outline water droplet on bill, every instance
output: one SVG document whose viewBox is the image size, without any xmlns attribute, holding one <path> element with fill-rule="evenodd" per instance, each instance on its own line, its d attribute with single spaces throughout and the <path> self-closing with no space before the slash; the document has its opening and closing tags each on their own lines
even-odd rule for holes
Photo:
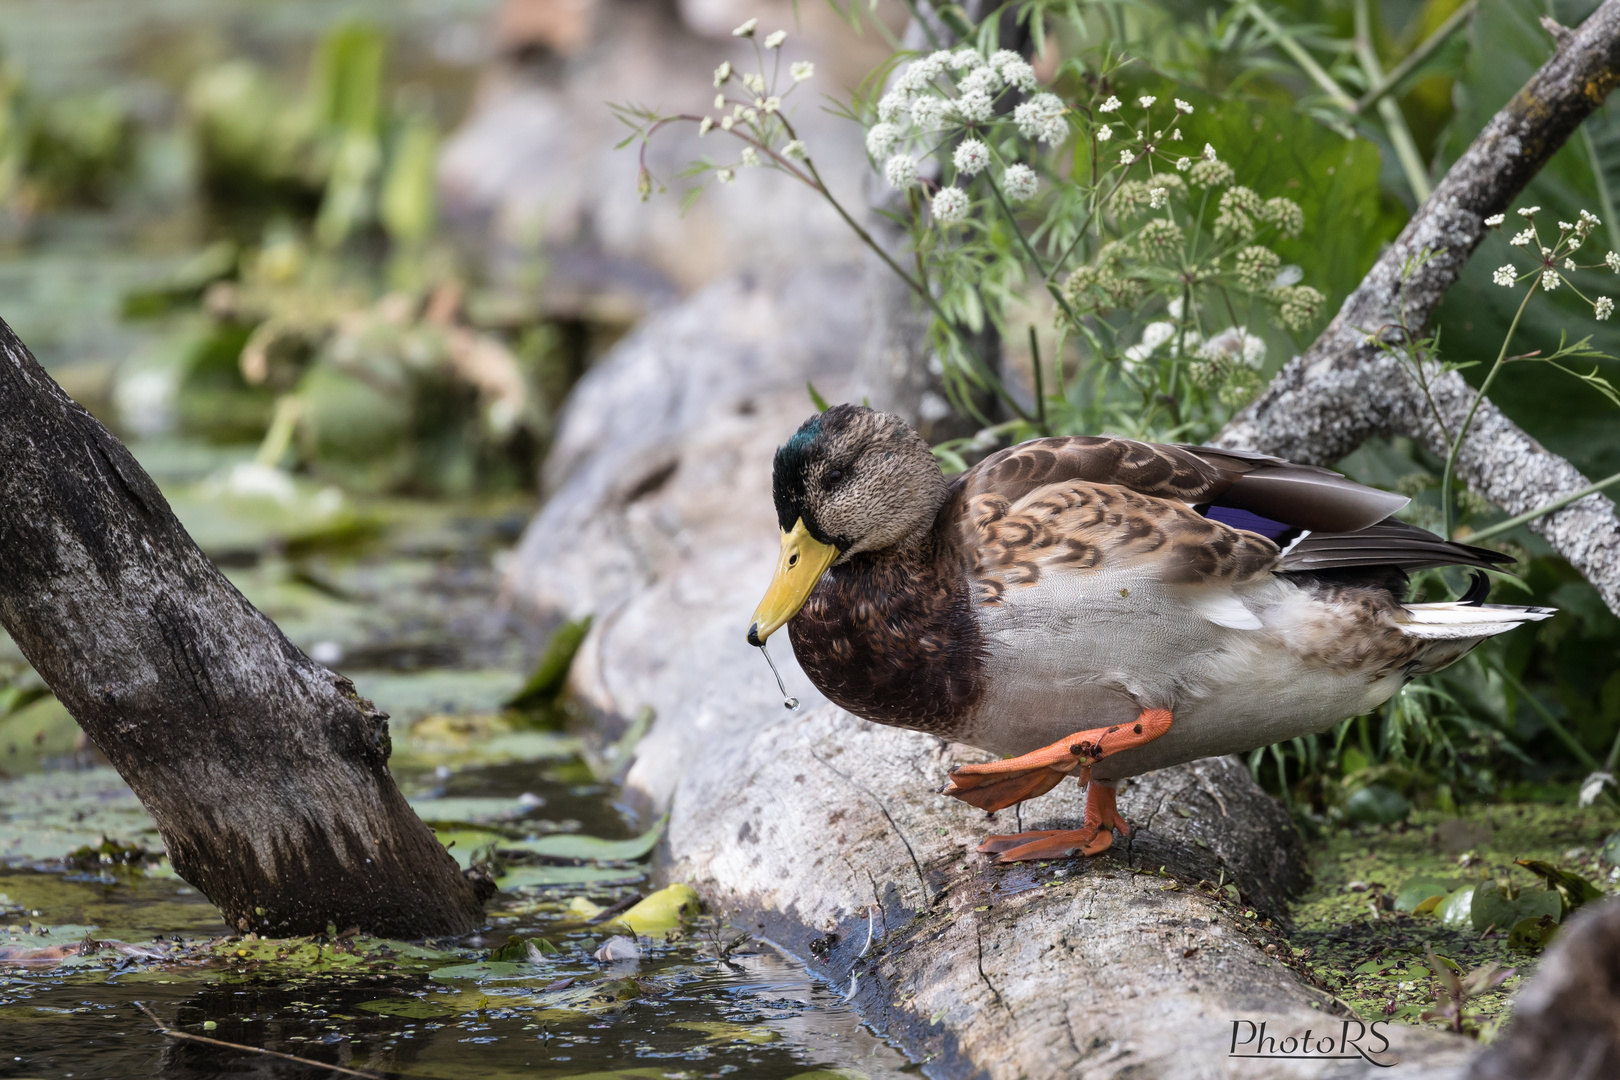
<svg viewBox="0 0 1620 1080">
<path fill-rule="evenodd" d="M 797 711 L 800 703 L 798 699 L 787 695 L 785 685 L 779 672 L 764 643 L 758 646 L 765 658 L 783 696 L 784 707 L 790 711 Z"/>
</svg>

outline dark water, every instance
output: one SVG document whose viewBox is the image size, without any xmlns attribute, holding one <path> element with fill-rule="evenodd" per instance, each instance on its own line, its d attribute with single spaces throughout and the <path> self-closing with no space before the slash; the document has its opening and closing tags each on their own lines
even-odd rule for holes
<svg viewBox="0 0 1620 1080">
<path fill-rule="evenodd" d="M 141 809 L 114 774 L 83 749 L 40 761 L 44 768 L 0 782 L 0 891 L 0 950 L 70 946 L 86 939 L 124 943 L 36 963 L 0 962 L 0 1077 L 137 1077 L 319 1076 L 316 1066 L 164 1036 L 137 1003 L 177 1030 L 380 1075 L 458 1078 L 538 1077 L 794 1077 L 819 1069 L 880 1078 L 906 1069 L 905 1058 L 860 1026 L 836 992 L 765 942 L 744 939 L 723 961 L 714 955 L 742 932 L 702 915 L 668 941 L 642 936 L 640 961 L 605 963 L 591 956 L 611 934 L 584 918 L 653 889 L 643 862 L 553 863 L 529 871 L 588 877 L 579 884 L 502 892 L 488 907 L 489 926 L 471 938 L 409 946 L 365 939 L 270 942 L 228 937 L 213 908 L 152 853 L 127 866 L 89 861 L 66 867 L 60 854 L 105 836 L 157 852 L 161 845 Z M 326 650 L 343 671 L 393 715 L 396 779 L 424 817 L 466 847 L 482 828 L 535 836 L 565 831 L 614 841 L 634 837 L 653 823 L 630 819 L 582 755 L 583 743 L 566 733 L 514 730 L 500 710 L 536 649 L 495 603 L 499 562 L 529 506 L 395 506 L 381 537 L 366 551 L 285 560 L 267 554 L 228 573 L 306 651 Z M 515 937 L 536 947 L 490 964 L 490 954 Z"/>
<path fill-rule="evenodd" d="M 432 951 L 415 963 L 397 962 L 370 940 L 266 942 L 228 938 L 212 906 L 158 862 L 150 873 L 138 867 L 65 868 L 57 860 L 38 860 L 0 870 L 0 948 L 116 940 L 161 957 L 128 956 L 109 948 L 55 962 L 0 964 L 0 1077 L 193 1077 L 321 1075 L 315 1066 L 164 1037 L 137 1003 L 177 1030 L 384 1075 L 459 1078 L 607 1076 L 788 1078 L 821 1069 L 855 1070 L 841 1075 L 891 1076 L 906 1066 L 903 1057 L 860 1026 L 835 992 L 764 942 L 746 940 L 722 961 L 713 953 L 740 932 L 705 916 L 668 942 L 642 937 L 640 961 L 605 963 L 591 957 L 610 933 L 582 923 L 580 915 L 650 891 L 641 864 L 602 866 L 603 883 L 498 894 L 483 933 L 461 941 L 425 943 Z M 403 770 L 399 780 L 409 795 L 433 797 L 430 806 L 517 799 L 536 808 L 522 824 L 619 839 L 636 831 L 614 806 L 612 786 L 591 782 L 581 762 L 565 761 Z M 544 944 L 523 963 L 478 964 L 513 937 Z"/>
</svg>

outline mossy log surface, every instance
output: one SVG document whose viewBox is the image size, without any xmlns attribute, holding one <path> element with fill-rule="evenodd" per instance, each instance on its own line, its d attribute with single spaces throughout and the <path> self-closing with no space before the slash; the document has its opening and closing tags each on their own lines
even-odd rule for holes
<svg viewBox="0 0 1620 1080">
<path fill-rule="evenodd" d="M 57 386 L 5 324 L 0 321 L 0 619 L 40 675 L 136 793 L 157 824 L 176 872 L 206 895 L 235 929 L 287 937 L 355 926 L 378 936 L 421 937 L 466 933 L 482 924 L 482 896 L 403 799 L 388 772 L 388 721 L 344 678 L 311 661 L 237 591 L 192 542 L 157 488 L 122 444 Z"/>
</svg>

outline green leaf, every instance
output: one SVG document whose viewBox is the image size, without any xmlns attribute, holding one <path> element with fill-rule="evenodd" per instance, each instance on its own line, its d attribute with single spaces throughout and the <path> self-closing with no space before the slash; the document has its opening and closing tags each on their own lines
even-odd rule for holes
<svg viewBox="0 0 1620 1080">
<path fill-rule="evenodd" d="M 1475 886 L 1466 886 L 1451 893 L 1440 905 L 1437 910 L 1438 919 L 1444 927 L 1455 929 L 1464 929 L 1470 925 L 1473 899 Z"/>
<path fill-rule="evenodd" d="M 809 396 L 814 406 L 818 412 L 826 412 L 830 406 L 827 402 L 816 389 L 811 381 L 806 380 L 806 388 Z"/>
<path fill-rule="evenodd" d="M 448 828 L 434 829 L 436 838 L 447 848 L 463 871 L 469 868 L 476 862 L 487 862 L 490 852 L 497 843 L 505 839 L 501 834 L 479 830 Z"/>
<path fill-rule="evenodd" d="M 1557 891 L 1564 900 L 1564 915 L 1588 901 L 1603 899 L 1606 893 L 1582 877 L 1543 861 L 1522 859 L 1515 862 L 1544 878 L 1548 887 Z"/>
<path fill-rule="evenodd" d="M 505 850 L 523 851 L 549 858 L 607 861 L 631 861 L 643 858 L 656 846 L 668 821 L 666 813 L 648 830 L 639 836 L 628 840 L 611 841 L 578 834 L 554 834 L 523 841 L 503 841 L 499 846 Z"/>
<path fill-rule="evenodd" d="M 364 1011 L 389 1016 L 423 1019 L 432 1019 L 458 1014 L 461 1010 L 433 1003 L 427 1000 L 418 998 L 407 999 L 384 999 L 359 1003 L 357 1008 Z"/>
<path fill-rule="evenodd" d="M 1556 934 L 1559 928 L 1557 920 L 1545 915 L 1523 918 L 1511 928 L 1508 939 L 1508 946 L 1513 949 L 1531 951 L 1544 948 Z"/>
<path fill-rule="evenodd" d="M 546 704 L 554 700 L 564 685 L 574 657 L 590 628 L 594 616 L 587 615 L 582 619 L 564 623 L 552 636 L 540 660 L 524 686 L 506 702 L 511 708 Z"/>
<path fill-rule="evenodd" d="M 1556 921 L 1561 918 L 1563 910 L 1562 899 L 1557 891 L 1549 889 L 1525 889 L 1512 899 L 1506 897 L 1497 881 L 1489 880 L 1475 887 L 1470 908 L 1470 925 L 1475 932 L 1483 932 L 1493 926 L 1498 930 L 1509 929 L 1524 919 L 1545 915 Z"/>
<path fill-rule="evenodd" d="M 1411 812 L 1411 803 L 1397 791 L 1383 784 L 1372 784 L 1353 793 L 1346 801 L 1344 807 L 1345 813 L 1351 820 L 1368 824 L 1391 824 L 1405 819 Z"/>
<path fill-rule="evenodd" d="M 1395 910 L 1410 912 L 1415 910 L 1427 900 L 1436 897 L 1443 898 L 1457 888 L 1460 883 L 1454 880 L 1420 876 L 1411 879 L 1401 887 L 1394 901 Z"/>
<path fill-rule="evenodd" d="M 700 903 L 696 893 L 688 884 L 676 883 L 655 892 L 606 924 L 605 928 L 621 926 L 638 935 L 662 935 L 678 928 L 686 917 L 700 913 Z"/>
<path fill-rule="evenodd" d="M 531 888 L 543 888 L 582 885 L 597 885 L 611 883 L 634 883 L 643 880 L 647 874 L 641 870 L 592 866 L 536 866 L 512 868 L 498 879 L 497 884 L 500 889 L 508 892 Z"/>
</svg>

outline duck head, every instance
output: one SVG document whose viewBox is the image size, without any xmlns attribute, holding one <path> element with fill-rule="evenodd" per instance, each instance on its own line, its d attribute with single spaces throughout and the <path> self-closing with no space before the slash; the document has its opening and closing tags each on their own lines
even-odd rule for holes
<svg viewBox="0 0 1620 1080">
<path fill-rule="evenodd" d="M 919 542 L 928 532 L 948 494 L 948 483 L 924 439 L 900 418 L 860 406 L 843 403 L 807 420 L 774 455 L 773 492 L 781 533 L 780 559 L 769 589 L 755 612 L 747 636 L 748 643 L 761 647 L 769 635 L 799 613 L 825 570 L 862 552 L 877 552 Z"/>
</svg>

